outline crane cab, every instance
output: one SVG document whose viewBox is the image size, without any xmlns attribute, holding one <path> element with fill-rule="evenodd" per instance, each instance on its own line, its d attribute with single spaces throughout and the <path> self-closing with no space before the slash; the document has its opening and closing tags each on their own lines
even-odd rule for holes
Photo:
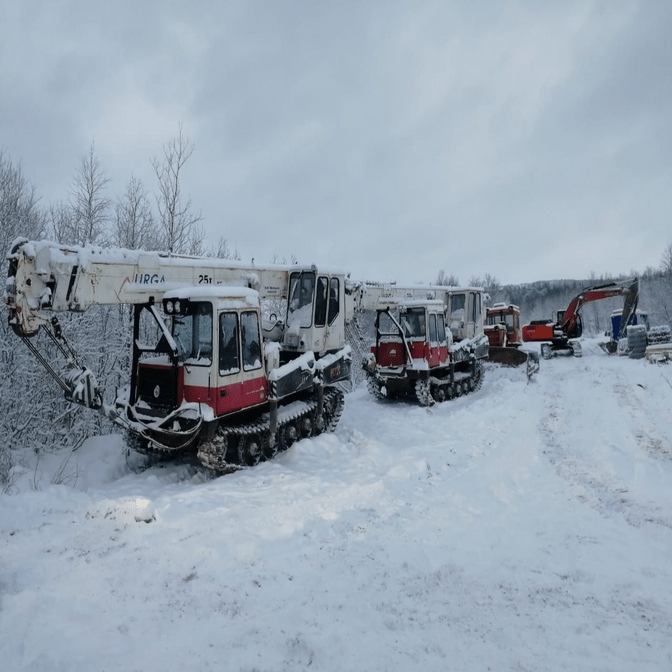
<svg viewBox="0 0 672 672">
<path fill-rule="evenodd" d="M 445 326 L 445 307 L 441 300 L 426 300 L 424 301 L 403 301 L 396 306 L 396 310 L 392 311 L 390 306 L 377 310 L 376 323 L 376 341 L 371 350 L 376 365 L 383 369 L 396 369 L 400 371 L 407 367 L 414 369 L 426 370 L 446 364 L 451 337 Z"/>
<path fill-rule="evenodd" d="M 338 350 L 345 341 L 345 323 L 344 274 L 319 271 L 314 265 L 309 268 L 299 269 L 290 273 L 287 297 L 287 309 L 286 322 L 282 342 L 285 349 L 297 352 L 325 352 Z"/>
<path fill-rule="evenodd" d="M 448 312 L 449 325 L 454 341 L 459 342 L 466 339 L 472 339 L 483 333 L 484 323 L 483 296 L 483 289 L 474 287 L 450 289 L 446 294 L 446 301 Z"/>
<path fill-rule="evenodd" d="M 252 289 L 212 286 L 169 291 L 165 293 L 163 300 L 164 314 L 171 318 L 171 326 L 169 330 L 161 319 L 156 320 L 162 335 L 154 348 L 142 348 L 137 337 L 134 352 L 135 385 L 132 384 L 132 400 L 138 405 L 164 412 L 176 408 L 185 403 L 195 403 L 210 407 L 212 416 L 217 417 L 263 404 L 267 401 L 268 391 L 267 378 L 260 327 L 261 321 L 258 293 Z"/>
</svg>

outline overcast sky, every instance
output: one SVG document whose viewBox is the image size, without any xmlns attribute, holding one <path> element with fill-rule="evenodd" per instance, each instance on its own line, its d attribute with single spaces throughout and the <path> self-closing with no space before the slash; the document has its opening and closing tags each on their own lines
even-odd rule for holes
<svg viewBox="0 0 672 672">
<path fill-rule="evenodd" d="M 81 158 L 94 142 L 98 160 L 110 181 L 108 197 L 121 197 L 132 174 L 154 193 L 158 185 L 150 162 L 178 132 L 179 123 L 196 148 L 185 167 L 183 188 L 200 212 L 211 244 L 223 234 L 245 261 L 270 262 L 274 254 L 351 271 L 354 278 L 432 282 L 441 269 L 465 283 L 474 276 L 495 275 L 503 284 L 645 270 L 659 265 L 664 248 L 672 239 L 672 1 L 477 1 L 310 0 L 116 1 L 4 0 L 0 46 L 0 149 L 20 166 L 46 204 L 66 200 Z"/>
</svg>

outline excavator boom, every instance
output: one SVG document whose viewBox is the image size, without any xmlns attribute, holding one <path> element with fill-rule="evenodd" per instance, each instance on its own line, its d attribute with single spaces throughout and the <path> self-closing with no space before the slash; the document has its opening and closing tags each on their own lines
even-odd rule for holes
<svg viewBox="0 0 672 672">
<path fill-rule="evenodd" d="M 639 279 L 635 278 L 622 284 L 612 283 L 586 288 L 573 298 L 565 310 L 558 312 L 558 318 L 555 323 L 551 320 L 545 321 L 534 321 L 522 328 L 523 341 L 528 342 L 551 343 L 550 348 L 554 350 L 574 350 L 575 355 L 579 353 L 580 349 L 577 343 L 570 344 L 568 339 L 575 339 L 580 337 L 582 332 L 580 317 L 580 309 L 587 303 L 620 296 L 624 297 L 623 317 L 620 327 L 619 338 L 624 335 L 628 325 L 632 323 L 637 306 L 639 294 Z M 548 353 L 548 345 L 542 345 L 542 354 Z M 610 347 L 606 347 L 607 352 L 611 351 Z"/>
</svg>

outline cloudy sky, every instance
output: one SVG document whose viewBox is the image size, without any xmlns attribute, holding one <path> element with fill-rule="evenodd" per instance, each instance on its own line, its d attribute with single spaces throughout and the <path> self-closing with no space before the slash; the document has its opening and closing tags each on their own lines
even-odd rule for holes
<svg viewBox="0 0 672 672">
<path fill-rule="evenodd" d="M 660 263 L 663 249 L 672 239 L 672 3 L 653 0 L 558 1 L 234 0 L 116 0 L 4 1 L 0 49 L 0 149 L 23 169 L 46 205 L 67 199 L 79 162 L 93 142 L 101 167 L 109 178 L 108 197 L 121 197 L 132 174 L 154 193 L 157 183 L 150 161 L 182 129 L 195 146 L 182 181 L 213 245 L 222 234 L 246 261 L 270 262 L 275 254 L 352 271 L 352 277 L 402 282 L 433 281 L 441 269 L 464 282 L 489 272 L 503 283 L 640 271 Z"/>
</svg>

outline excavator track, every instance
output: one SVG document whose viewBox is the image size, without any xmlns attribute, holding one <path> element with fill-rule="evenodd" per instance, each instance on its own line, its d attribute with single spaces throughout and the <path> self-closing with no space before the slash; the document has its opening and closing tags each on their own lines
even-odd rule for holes
<svg viewBox="0 0 672 672">
<path fill-rule="evenodd" d="M 316 399 L 293 402 L 278 410 L 278 426 L 275 436 L 271 436 L 269 420 L 267 415 L 248 423 L 237 425 L 220 425 L 212 439 L 199 443 L 197 457 L 203 465 L 221 474 L 229 473 L 245 468 L 254 466 L 260 462 L 274 457 L 277 453 L 288 449 L 298 440 L 315 436 L 325 432 L 332 432 L 336 429 L 344 408 L 344 393 L 334 388 L 325 388 L 324 393 L 322 416 L 318 416 L 317 410 L 318 404 Z"/>
</svg>

